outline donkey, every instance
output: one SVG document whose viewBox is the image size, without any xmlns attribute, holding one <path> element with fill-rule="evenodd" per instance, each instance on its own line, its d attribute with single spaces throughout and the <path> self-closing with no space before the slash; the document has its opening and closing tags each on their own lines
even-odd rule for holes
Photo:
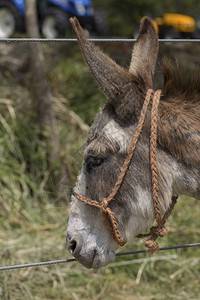
<svg viewBox="0 0 200 300">
<path fill-rule="evenodd" d="M 89 131 L 84 154 L 84 159 L 74 191 L 99 203 L 109 195 L 117 180 L 122 166 L 130 147 L 130 142 L 135 131 L 147 91 L 153 88 L 153 78 L 158 52 L 158 39 L 151 18 L 145 17 L 141 19 L 139 35 L 134 45 L 129 71 L 118 65 L 91 42 L 86 37 L 76 18 L 70 19 L 84 55 L 93 75 L 103 91 L 107 99 L 105 106 L 97 115 Z M 172 198 L 184 194 L 200 199 L 200 77 L 196 76 L 186 81 L 181 77 L 178 67 L 164 58 L 162 65 L 164 81 L 161 97 L 158 109 L 157 122 L 158 129 L 157 144 L 158 194 L 160 211 L 163 215 L 171 204 Z M 150 126 L 150 108 L 148 108 L 144 124 L 132 159 L 119 189 L 109 204 L 109 208 L 113 212 L 119 233 L 125 242 L 130 243 L 136 236 L 144 231 L 154 223 L 155 215 L 152 200 L 152 187 L 149 160 L 150 152 L 149 148 Z M 98 268 L 104 266 L 115 259 L 115 254 L 118 244 L 104 224 L 101 211 L 96 207 L 86 204 L 73 194 L 71 200 L 70 213 L 66 237 L 70 253 L 82 264 L 88 268 Z"/>
</svg>

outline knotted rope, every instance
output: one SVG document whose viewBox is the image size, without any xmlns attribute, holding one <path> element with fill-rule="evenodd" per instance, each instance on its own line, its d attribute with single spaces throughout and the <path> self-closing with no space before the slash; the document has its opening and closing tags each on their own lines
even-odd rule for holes
<svg viewBox="0 0 200 300">
<path fill-rule="evenodd" d="M 154 93 L 152 104 L 151 113 L 151 126 L 150 149 L 150 160 L 152 179 L 152 194 L 155 217 L 158 225 L 150 228 L 150 233 L 146 234 L 141 234 L 137 236 L 138 238 L 150 236 L 150 239 L 145 242 L 145 246 L 149 249 L 147 250 L 152 254 L 160 249 L 156 241 L 159 235 L 161 237 L 167 233 L 167 230 L 164 225 L 168 218 L 176 202 L 177 197 L 172 198 L 172 203 L 162 218 L 161 217 L 158 198 L 158 177 L 156 159 L 157 131 L 157 122 L 158 108 L 161 92 L 161 90 L 159 90 Z M 109 203 L 113 200 L 121 185 L 127 170 L 130 163 L 143 126 L 147 112 L 148 107 L 154 91 L 150 88 L 147 92 L 138 123 L 134 134 L 132 140 L 127 157 L 126 157 L 115 185 L 110 194 L 107 198 L 103 198 L 100 202 L 88 198 L 78 193 L 73 193 L 76 198 L 89 205 L 94 206 L 100 209 L 102 214 L 103 220 L 107 228 L 112 236 L 121 247 L 126 243 L 120 234 L 117 226 L 117 222 L 113 212 L 109 207 Z"/>
<path fill-rule="evenodd" d="M 158 177 L 156 157 L 157 134 L 158 116 L 158 109 L 161 93 L 162 92 L 159 90 L 155 92 L 152 103 L 151 116 L 151 125 L 150 148 L 150 162 L 152 178 L 152 195 L 154 210 L 155 218 L 158 226 L 152 226 L 150 229 L 150 233 L 146 235 L 142 234 L 136 236 L 140 238 L 150 236 L 150 239 L 145 242 L 145 245 L 148 249 L 149 253 L 153 255 L 154 253 L 159 251 L 159 246 L 156 240 L 158 237 L 162 237 L 167 234 L 168 230 L 164 226 L 176 203 L 178 197 L 172 197 L 172 202 L 162 219 L 160 211 L 158 196 Z"/>
<path fill-rule="evenodd" d="M 166 227 L 164 226 L 170 215 L 176 203 L 178 198 L 177 196 L 173 196 L 172 199 L 172 201 L 169 207 L 165 213 L 162 219 L 160 217 L 160 221 L 156 220 L 157 224 L 157 226 L 153 226 L 150 228 L 150 232 L 146 234 L 140 234 L 136 236 L 139 238 L 150 237 L 145 243 L 145 245 L 148 249 L 148 251 L 152 256 L 155 252 L 156 254 L 159 250 L 159 246 L 156 240 L 158 237 L 162 237 L 167 234 L 168 231 Z"/>
</svg>

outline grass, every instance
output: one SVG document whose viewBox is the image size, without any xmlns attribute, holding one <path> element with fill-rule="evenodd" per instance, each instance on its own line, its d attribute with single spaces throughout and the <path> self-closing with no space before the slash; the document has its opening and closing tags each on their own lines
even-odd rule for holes
<svg viewBox="0 0 200 300">
<path fill-rule="evenodd" d="M 69 205 L 56 199 L 48 192 L 46 184 L 48 176 L 47 166 L 45 160 L 46 150 L 44 144 L 41 140 L 38 126 L 33 122 L 29 92 L 27 88 L 16 83 L 14 79 L 9 73 L 1 72 L 0 77 L 1 84 L 0 113 L 0 223 L 1 227 L 0 238 L 0 266 L 52 260 L 70 258 L 65 242 L 65 235 L 69 210 Z M 171 299 L 200 300 L 200 248 L 190 248 L 163 252 L 153 257 L 143 254 L 116 258 L 115 262 L 99 270 L 88 270 L 76 262 L 71 263 L 0 272 L 0 300 L 77 300 L 81 299 L 96 300 L 128 300 Z M 71 175 L 71 184 L 68 188 L 72 186 L 81 162 L 82 145 L 87 132 L 82 125 L 90 124 L 103 101 L 102 93 L 96 93 L 97 89 L 86 70 L 80 55 L 73 53 L 75 60 L 73 64 L 67 59 L 74 51 L 73 47 L 66 49 L 67 56 L 63 48 L 54 50 L 47 46 L 48 74 L 54 96 L 54 109 L 56 113 L 63 155 Z M 167 224 L 169 231 L 167 236 L 159 240 L 160 247 L 171 246 L 179 244 L 200 242 L 200 204 L 198 200 L 182 196 Z M 127 245 L 118 251 L 124 251 L 144 249 L 143 241 L 135 239 L 132 245 Z M 73 108 L 85 122 L 70 117 L 68 108 Z M 59 58 L 50 53 L 58 50 Z M 91 89 L 87 90 L 89 84 Z"/>
<path fill-rule="evenodd" d="M 118 258 L 115 262 L 99 270 L 87 270 L 77 262 L 46 267 L 42 267 L 0 272 L 0 279 L 2 283 L 0 291 L 1 299 L 124 299 L 199 299 L 200 271 L 200 253 L 199 248 L 189 248 L 163 252 L 152 258 L 143 254 Z M 10 228 L 4 229 L 0 236 L 1 245 L 0 250 L 1 255 L 0 260 L 2 266 L 23 263 L 69 258 L 65 243 L 66 218 L 68 214 L 68 206 L 59 207 L 46 203 L 39 217 L 33 217 L 38 213 L 32 209 L 32 220 L 27 220 L 26 215 L 22 215 L 19 222 Z M 199 216 L 200 212 L 199 203 L 194 199 L 185 198 L 180 199 L 171 218 L 168 223 L 169 232 L 167 236 L 159 241 L 160 246 L 167 246 L 188 243 L 199 242 L 200 226 Z M 143 249 L 143 241 L 135 240 L 133 244 L 125 247 L 119 251 L 138 249 Z"/>
</svg>

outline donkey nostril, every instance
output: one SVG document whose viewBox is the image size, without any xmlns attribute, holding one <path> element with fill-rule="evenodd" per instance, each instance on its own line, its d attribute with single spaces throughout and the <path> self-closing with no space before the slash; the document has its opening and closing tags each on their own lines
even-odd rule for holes
<svg viewBox="0 0 200 300">
<path fill-rule="evenodd" d="M 69 247 L 69 251 L 71 252 L 72 255 L 74 253 L 77 246 L 77 242 L 75 240 L 71 240 L 73 241 L 70 241 Z"/>
<path fill-rule="evenodd" d="M 83 243 L 82 237 L 78 235 L 71 235 L 68 233 L 67 232 L 66 239 L 68 245 L 68 249 L 70 253 L 74 256 L 78 255 L 81 250 Z"/>
</svg>

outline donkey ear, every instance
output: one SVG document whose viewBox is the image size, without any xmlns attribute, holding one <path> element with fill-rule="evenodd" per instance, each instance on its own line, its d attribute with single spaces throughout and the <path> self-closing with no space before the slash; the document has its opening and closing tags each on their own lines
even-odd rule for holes
<svg viewBox="0 0 200 300">
<path fill-rule="evenodd" d="M 140 22 L 140 29 L 138 38 L 134 45 L 129 72 L 137 76 L 140 75 L 143 79 L 147 88 L 152 88 L 153 84 L 153 76 L 157 59 L 158 51 L 158 37 L 154 25 L 152 21 L 149 17 L 143 17 Z"/>
<path fill-rule="evenodd" d="M 70 21 L 86 60 L 95 78 L 99 84 L 103 91 L 107 97 L 109 102 L 117 106 L 121 104 L 128 92 L 130 95 L 131 83 L 130 85 L 131 79 L 131 74 L 126 70 L 117 64 L 90 41 L 87 38 L 85 34 L 76 17 L 72 17 L 74 18 L 70 18 Z"/>
</svg>

